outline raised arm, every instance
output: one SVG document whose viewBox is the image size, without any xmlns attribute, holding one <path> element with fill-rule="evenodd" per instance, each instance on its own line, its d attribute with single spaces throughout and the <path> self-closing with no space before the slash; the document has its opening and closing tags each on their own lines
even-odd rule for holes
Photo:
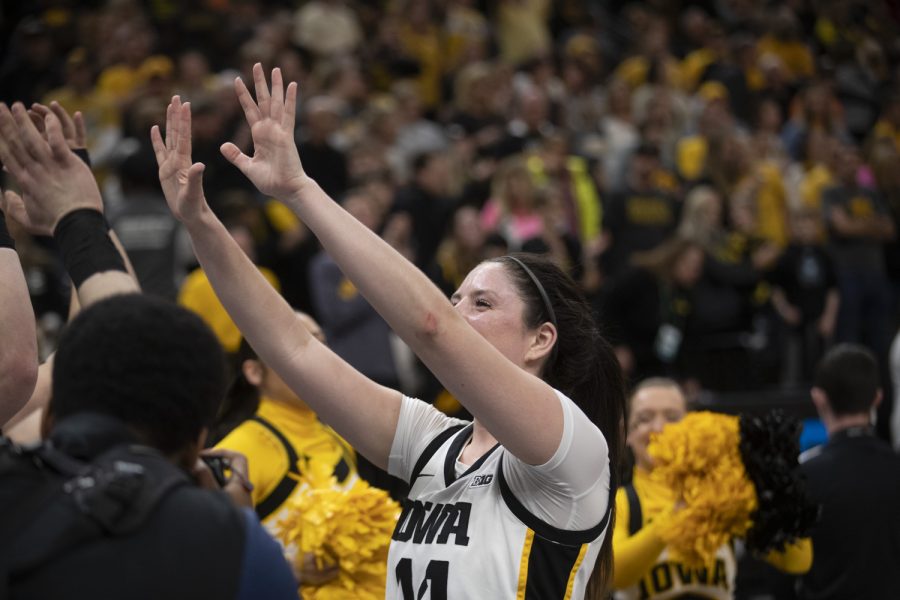
<svg viewBox="0 0 900 600">
<path fill-rule="evenodd" d="M 61 248 L 68 272 L 78 290 L 80 301 L 85 305 L 114 294 L 137 292 L 137 285 L 128 273 L 107 233 L 100 193 L 90 168 L 71 151 L 64 137 L 62 123 L 52 111 L 45 116 L 46 138 L 38 131 L 24 106 L 17 102 L 10 111 L 5 104 L 0 106 L 0 158 L 13 178 L 18 182 L 29 201 L 21 206 L 32 227 L 52 232 Z"/>
<path fill-rule="evenodd" d="M 168 108 L 165 140 L 156 125 L 150 132 L 158 163 L 162 189 L 172 211 L 184 224 L 192 239 L 196 256 L 224 306 L 262 360 L 276 371 L 299 396 L 358 450 L 379 466 L 386 467 L 399 413 L 401 394 L 376 384 L 355 370 L 312 336 L 293 309 L 268 283 L 239 247 L 209 208 L 204 196 L 201 183 L 204 164 L 191 162 L 191 126 L 190 107 L 176 96 Z M 293 109 L 283 112 L 284 127 L 293 130 Z M 296 97 L 296 85 L 288 90 L 292 105 Z"/>
<path fill-rule="evenodd" d="M 252 158 L 244 154 L 233 144 L 224 144 L 221 152 L 263 192 L 284 201 L 316 235 L 327 251 L 373 306 L 425 363 L 445 386 L 506 448 L 523 461 L 533 464 L 545 463 L 558 448 L 562 435 L 562 410 L 552 388 L 505 357 L 466 322 L 427 277 L 386 243 L 330 199 L 303 171 L 293 136 L 293 114 L 296 91 L 295 83 L 289 85 L 285 95 L 280 69 L 273 70 L 271 94 L 261 67 L 258 63 L 254 69 L 257 103 L 240 80 L 236 81 L 237 94 L 251 128 L 255 152 Z M 524 355 L 522 362 L 533 363 L 537 357 Z"/>
<path fill-rule="evenodd" d="M 0 426 L 5 425 L 26 403 L 31 396 L 37 379 L 38 361 L 35 319 L 26 282 L 12 238 L 7 230 L 4 215 L 0 210 L 0 279 L 3 283 L 0 287 Z"/>
<path fill-rule="evenodd" d="M 83 120 L 78 112 L 73 119 L 55 102 L 49 109 L 38 104 L 30 114 L 21 104 L 14 105 L 12 112 L 4 105 L 0 105 L 0 159 L 23 190 L 24 198 L 11 191 L 4 192 L 2 207 L 7 214 L 32 234 L 56 235 L 81 305 L 87 306 L 113 294 L 138 292 L 139 288 L 133 276 L 124 271 L 128 262 L 110 231 L 107 235 L 99 191 L 85 157 L 80 158 L 70 149 L 83 148 L 85 135 Z M 4 417 L 3 422 L 13 425 L 44 406 L 49 398 L 51 361 L 40 366 L 37 384 L 18 411 Z M 58 225 L 65 220 L 65 232 L 58 231 Z"/>
</svg>

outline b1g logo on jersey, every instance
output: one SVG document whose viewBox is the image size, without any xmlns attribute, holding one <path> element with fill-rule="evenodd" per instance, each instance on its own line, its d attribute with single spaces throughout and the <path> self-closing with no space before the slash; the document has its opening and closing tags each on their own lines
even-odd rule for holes
<svg viewBox="0 0 900 600">
<path fill-rule="evenodd" d="M 481 487 L 489 485 L 492 481 L 494 476 L 493 474 L 486 474 L 484 475 L 479 475 L 474 477 L 469 487 L 475 488 L 476 487 Z"/>
</svg>

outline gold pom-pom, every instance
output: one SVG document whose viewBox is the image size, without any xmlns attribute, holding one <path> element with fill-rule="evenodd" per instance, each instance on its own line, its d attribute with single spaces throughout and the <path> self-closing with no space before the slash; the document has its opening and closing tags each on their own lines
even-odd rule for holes
<svg viewBox="0 0 900 600">
<path fill-rule="evenodd" d="M 319 468 L 308 462 L 302 470 L 307 488 L 291 501 L 289 510 L 277 524 L 279 538 L 286 545 L 296 544 L 298 569 L 305 554 L 312 553 L 319 568 L 338 563 L 339 573 L 336 579 L 318 586 L 301 585 L 303 598 L 317 600 L 382 600 L 385 592 L 387 555 L 392 533 L 400 512 L 399 505 L 382 490 L 369 486 L 364 480 L 358 480 L 351 489 L 342 491 L 337 488 L 329 468 Z"/>
<path fill-rule="evenodd" d="M 689 413 L 681 422 L 667 425 L 662 432 L 651 439 L 648 451 L 654 462 L 653 477 L 662 480 L 684 503 L 684 507 L 676 510 L 658 523 L 659 534 L 667 544 L 672 558 L 697 568 L 713 564 L 718 549 L 732 538 L 743 536 L 752 524 L 750 516 L 757 506 L 755 490 L 745 470 L 739 449 L 740 430 L 738 417 L 708 412 Z"/>
</svg>

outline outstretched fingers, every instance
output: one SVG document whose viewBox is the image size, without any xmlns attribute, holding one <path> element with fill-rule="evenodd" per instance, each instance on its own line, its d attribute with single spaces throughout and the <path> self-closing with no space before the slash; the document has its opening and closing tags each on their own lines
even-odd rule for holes
<svg viewBox="0 0 900 600">
<path fill-rule="evenodd" d="M 176 95 L 172 99 L 167 107 L 166 114 L 165 143 L 166 149 L 171 152 L 176 150 L 179 134 L 178 130 L 179 126 L 179 115 L 181 104 L 180 97 Z"/>
<path fill-rule="evenodd" d="M 53 114 L 48 114 L 44 119 L 47 138 L 53 157 L 58 160 L 64 160 L 71 155 L 69 147 L 65 137 L 63 125 L 54 112 Z M 74 125 L 71 132 L 74 137 Z"/>
<path fill-rule="evenodd" d="M 76 148 L 87 148 L 87 131 L 83 115 L 81 111 L 76 111 L 73 116 L 73 118 L 75 129 L 75 137 L 74 137 Z"/>
<path fill-rule="evenodd" d="M 184 197 L 192 200 L 203 197 L 202 176 L 206 166 L 202 163 L 195 163 L 187 170 L 186 179 L 184 183 Z"/>
<path fill-rule="evenodd" d="M 235 79 L 235 90 L 240 104 L 244 112 L 246 120 L 251 127 L 262 118 L 259 108 L 253 99 L 248 89 L 241 78 L 239 77 Z"/>
<path fill-rule="evenodd" d="M 20 142 L 18 131 L 15 121 L 9 109 L 6 104 L 0 103 L 0 160 L 12 176 L 21 184 L 24 174 L 24 165 L 21 160 L 25 154 Z"/>
<path fill-rule="evenodd" d="M 255 63 L 252 69 L 255 87 L 257 103 L 261 114 L 264 118 L 271 115 L 271 99 L 263 68 L 261 63 Z"/>
<path fill-rule="evenodd" d="M 50 105 L 50 110 L 59 120 L 62 127 L 62 132 L 65 139 L 75 141 L 76 135 L 75 124 L 71 117 L 63 107 L 56 101 L 52 101 Z"/>
<path fill-rule="evenodd" d="M 295 125 L 297 100 L 297 82 L 290 82 L 287 88 L 284 107 L 284 113 L 282 119 L 283 126 L 289 131 L 293 133 Z"/>
<path fill-rule="evenodd" d="M 246 170 L 249 166 L 251 161 L 250 157 L 245 154 L 234 144 L 230 142 L 227 142 L 221 145 L 220 150 L 222 155 L 242 172 L 246 174 Z"/>
<path fill-rule="evenodd" d="M 49 159 L 50 153 L 47 143 L 37 129 L 29 116 L 25 107 L 21 103 L 17 102 L 12 106 L 12 113 L 18 133 L 24 148 L 28 155 L 37 162 L 41 162 Z"/>
<path fill-rule="evenodd" d="M 285 108 L 284 95 L 284 88 L 282 74 L 280 68 L 274 68 L 272 72 L 272 83 L 270 107 L 270 115 L 276 122 L 281 123 Z"/>
<path fill-rule="evenodd" d="M 155 154 L 158 166 L 161 166 L 168 156 L 168 151 L 167 149 L 158 125 L 153 125 L 150 134 L 152 146 Z"/>
<path fill-rule="evenodd" d="M 191 140 L 191 110 L 190 103 L 188 102 L 180 106 L 178 117 L 178 135 L 176 149 L 177 153 L 183 158 L 185 157 L 190 162 L 192 149 Z"/>
</svg>

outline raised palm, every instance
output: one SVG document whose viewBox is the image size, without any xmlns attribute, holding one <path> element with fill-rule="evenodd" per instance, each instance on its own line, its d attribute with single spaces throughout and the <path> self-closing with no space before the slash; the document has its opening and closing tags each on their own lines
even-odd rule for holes
<svg viewBox="0 0 900 600">
<path fill-rule="evenodd" d="M 167 109 L 165 141 L 157 125 L 151 129 L 151 138 L 159 169 L 159 177 L 162 189 L 170 209 L 179 220 L 187 222 L 201 215 L 207 207 L 202 188 L 202 173 L 205 167 L 202 163 L 192 163 L 191 154 L 191 115 L 189 103 L 182 103 L 179 96 L 174 96 Z"/>
<path fill-rule="evenodd" d="M 49 112 L 43 119 L 44 131 L 39 131 L 23 105 L 17 102 L 10 111 L 5 104 L 0 104 L 0 159 L 12 177 L 21 186 L 23 197 L 8 191 L 4 196 L 3 208 L 30 231 L 41 234 L 50 234 L 63 216 L 75 210 L 86 208 L 102 212 L 102 200 L 90 168 L 71 152 L 64 136 L 62 124 L 54 112 Z"/>
<path fill-rule="evenodd" d="M 280 69 L 273 69 L 271 93 L 266 82 L 262 67 L 258 62 L 253 68 L 257 101 L 253 100 L 248 89 L 238 77 L 235 82 L 236 92 L 250 127 L 254 148 L 253 157 L 248 156 L 232 143 L 223 144 L 221 148 L 222 154 L 243 172 L 262 193 L 281 199 L 289 199 L 307 180 L 300 161 L 294 138 L 297 87 L 295 83 L 291 83 L 285 92 Z"/>
</svg>

